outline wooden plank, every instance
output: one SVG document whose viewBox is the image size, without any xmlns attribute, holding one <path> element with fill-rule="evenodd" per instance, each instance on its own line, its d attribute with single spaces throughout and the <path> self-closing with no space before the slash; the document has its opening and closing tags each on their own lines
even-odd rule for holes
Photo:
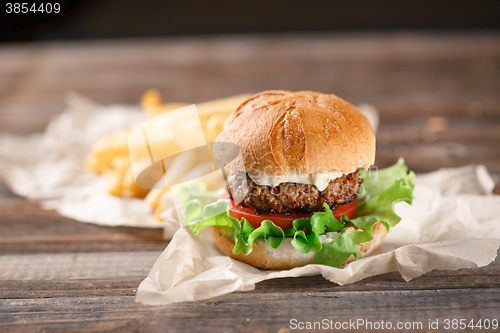
<svg viewBox="0 0 500 333">
<path fill-rule="evenodd" d="M 400 157 L 404 158 L 407 165 L 416 172 L 430 172 L 442 167 L 454 167 L 463 166 L 471 164 L 484 164 L 490 172 L 500 174 L 500 166 L 498 158 L 500 155 L 500 146 L 496 142 L 486 143 L 463 144 L 450 142 L 437 142 L 432 144 L 423 143 L 407 144 L 403 145 L 401 144 L 387 145 L 382 149 L 377 150 L 376 159 L 376 165 L 380 167 L 385 167 L 394 163 Z"/>
<path fill-rule="evenodd" d="M 134 303 L 133 297 L 106 297 L 58 298 L 56 303 L 51 299 L 10 299 L 0 300 L 0 320 L 2 329 L 9 332 L 16 332 L 27 329 L 46 330 L 114 330 L 118 329 L 155 331 L 168 329 L 170 331 L 234 331 L 253 332 L 257 331 L 274 332 L 282 328 L 290 328 L 290 319 L 294 318 L 300 321 L 320 321 L 325 318 L 335 321 L 346 321 L 363 318 L 371 321 L 382 320 L 396 323 L 402 321 L 416 321 L 428 323 L 429 319 L 439 319 L 443 325 L 444 318 L 497 318 L 500 299 L 500 289 L 479 290 L 462 289 L 454 290 L 332 292 L 300 293 L 293 294 L 281 293 L 255 294 L 249 293 L 228 295 L 207 301 L 182 303 L 152 307 Z"/>
<path fill-rule="evenodd" d="M 35 253 L 80 252 L 121 251 L 162 251 L 169 243 L 163 239 L 162 230 L 126 227 L 105 227 L 79 222 L 60 216 L 42 216 L 0 217 L 0 254 Z"/>
<path fill-rule="evenodd" d="M 278 290 L 282 293 L 300 293 L 364 291 L 419 290 L 476 289 L 500 288 L 500 281 L 498 277 L 500 273 L 500 259 L 482 268 L 463 269 L 456 271 L 433 271 L 425 274 L 408 282 L 404 281 L 398 272 L 393 272 L 367 278 L 355 283 L 341 286 L 331 282 L 318 275 L 318 276 L 266 280 L 256 285 L 256 289 L 244 293 L 273 293 Z M 69 280 L 62 275 L 58 276 L 47 275 L 45 271 L 36 273 L 31 280 L 11 279 L 16 274 L 10 273 L 0 275 L 0 298 L 7 299 L 51 298 L 68 297 L 103 296 L 133 296 L 139 284 L 146 274 L 138 274 L 136 262 L 131 270 L 129 267 L 123 267 L 121 272 L 116 275 L 95 271 L 90 278 L 86 272 L 84 276 L 76 275 Z M 95 263 L 92 261 L 85 264 L 90 272 L 95 267 Z M 71 272 L 76 274 L 82 270 Z M 50 280 L 40 279 L 50 277 Z M 147 268 L 145 263 L 144 270 Z"/>
<path fill-rule="evenodd" d="M 111 296 L 115 297 L 122 296 L 134 296 L 137 288 L 147 274 L 141 274 L 137 276 L 133 276 L 131 271 L 127 271 L 128 276 L 108 276 L 103 278 L 67 279 L 59 277 L 52 280 L 1 280 L 0 287 L 0 299 L 20 299 L 43 298 L 76 297 L 100 297 Z"/>
<path fill-rule="evenodd" d="M 56 212 L 42 209 L 37 205 L 12 194 L 5 185 L 0 185 L 0 254 L 76 252 L 123 251 L 162 251 L 169 243 L 163 239 L 163 231 L 159 229 L 124 227 L 106 227 L 80 222 L 61 216 Z"/>
<path fill-rule="evenodd" d="M 17 200 L 21 200 L 21 198 L 13 193 L 6 185 L 1 176 L 0 179 L 0 201 L 9 200 L 9 202 L 12 202 Z M 2 208 L 0 211 L 0 215 L 3 211 L 3 210 Z"/>
<path fill-rule="evenodd" d="M 131 251 L 129 252 L 108 252 L 86 253 L 44 253 L 24 255 L 2 255 L 0 265 L 0 280 L 39 280 L 62 279 L 91 279 L 112 277 L 114 278 L 134 276 L 146 276 L 149 272 L 154 263 L 162 251 Z"/>
<path fill-rule="evenodd" d="M 78 240 L 77 237 L 59 238 L 50 238 L 36 242 L 25 241 L 27 239 L 17 239 L 14 241 L 19 241 L 19 244 L 6 243 L 1 245 L 0 249 L 3 254 L 42 253 L 65 253 L 72 252 L 76 253 L 95 252 L 124 252 L 124 253 L 136 251 L 162 251 L 167 245 L 167 243 L 144 240 L 140 242 L 134 241 L 129 243 L 117 240 L 111 242 L 108 238 L 99 240 L 96 236 L 89 241 L 83 240 Z"/>
<path fill-rule="evenodd" d="M 153 87 L 160 89 L 169 101 L 196 102 L 243 92 L 254 92 L 270 88 L 308 89 L 335 93 L 354 103 L 369 102 L 377 106 L 384 117 L 404 117 L 415 114 L 428 115 L 468 115 L 471 103 L 481 102 L 484 115 L 498 115 L 500 99 L 497 93 L 500 87 L 498 60 L 500 56 L 500 35 L 493 33 L 457 34 L 423 34 L 402 33 L 381 35 L 369 34 L 322 34 L 190 38 L 160 39 L 147 41 L 44 43 L 27 46 L 4 46 L 0 52 L 0 111 L 1 130 L 26 132 L 43 129 L 52 116 L 64 109 L 63 94 L 70 89 L 103 103 L 122 102 L 135 104 L 146 89 Z"/>
<path fill-rule="evenodd" d="M 472 115 L 460 117 L 439 117 L 439 114 L 432 117 L 426 117 L 418 116 L 401 119 L 382 118 L 377 135 L 377 142 L 382 145 L 393 144 L 431 143 L 451 142 L 465 144 L 472 143 L 500 143 L 500 117 L 486 117 L 482 116 L 474 117 Z M 433 119 L 437 119 L 441 120 L 443 128 L 438 130 L 432 130 L 429 124 Z"/>
<path fill-rule="evenodd" d="M 474 117 L 470 115 L 465 117 L 448 117 L 442 118 L 447 126 L 441 132 L 431 131 L 426 123 L 431 117 L 411 117 L 404 119 L 382 119 L 377 136 L 377 143 L 376 166 L 385 167 L 394 163 L 399 157 L 403 157 L 412 170 L 419 172 L 430 172 L 442 167 L 455 167 L 473 164 L 484 164 L 491 173 L 500 174 L 500 119 L 489 117 Z"/>
</svg>

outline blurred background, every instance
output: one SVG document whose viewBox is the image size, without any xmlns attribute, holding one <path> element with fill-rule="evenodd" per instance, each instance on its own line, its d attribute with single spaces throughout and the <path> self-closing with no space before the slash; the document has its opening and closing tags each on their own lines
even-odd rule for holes
<svg viewBox="0 0 500 333">
<path fill-rule="evenodd" d="M 61 14 L 0 14 L 0 132 L 23 134 L 43 131 L 51 119 L 65 108 L 65 94 L 70 90 L 103 104 L 116 103 L 138 104 L 142 94 L 149 88 L 157 88 L 165 102 L 196 103 L 212 99 L 270 89 L 313 90 L 335 94 L 355 104 L 370 103 L 378 109 L 381 119 L 378 137 L 377 165 L 388 166 L 402 155 L 416 172 L 427 172 L 438 168 L 474 164 L 485 164 L 498 180 L 500 173 L 500 0 L 467 1 L 463 0 L 423 1 L 368 0 L 354 1 L 205 1 L 61 0 Z"/>
<path fill-rule="evenodd" d="M 345 0 L 330 1 L 326 0 L 303 1 L 293 0 L 270 0 L 238 1 L 218 0 L 208 1 L 196 0 L 176 1 L 154 0 L 65 0 L 60 2 L 62 9 L 60 15 L 52 14 L 36 15 L 28 14 L 9 17 L 11 24 L 3 27 L 2 36 L 5 40 L 23 41 L 73 39 L 118 38 L 185 35 L 190 34 L 204 34 L 259 33 L 321 31 L 349 31 L 406 29 L 431 30 L 481 29 L 498 28 L 500 21 L 500 2 L 493 0 L 444 0 L 440 1 L 422 0 L 409 0 L 405 1 L 387 0 L 372 1 L 368 0 L 349 1 Z M 39 26 L 42 22 L 51 20 L 46 24 Z M 35 25 L 35 29 L 25 29 Z"/>
</svg>

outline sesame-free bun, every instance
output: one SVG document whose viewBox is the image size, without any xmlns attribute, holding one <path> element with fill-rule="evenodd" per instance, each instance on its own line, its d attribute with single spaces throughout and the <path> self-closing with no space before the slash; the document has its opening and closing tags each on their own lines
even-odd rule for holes
<svg viewBox="0 0 500 333">
<path fill-rule="evenodd" d="M 345 174 L 353 173 L 360 165 L 366 169 L 373 164 L 375 156 L 375 137 L 369 122 L 355 106 L 332 94 L 326 94 L 309 91 L 265 91 L 255 95 L 242 104 L 227 120 L 223 131 L 215 141 L 220 142 L 230 142 L 238 145 L 243 159 L 245 172 L 263 172 L 274 175 L 281 175 L 291 171 L 307 174 L 314 172 L 336 171 Z M 242 164 L 234 161 L 227 166 L 233 170 L 240 170 Z"/>
<path fill-rule="evenodd" d="M 277 270 L 290 269 L 314 263 L 316 253 L 312 252 L 304 254 L 296 250 L 291 243 L 291 238 L 285 238 L 282 243 L 277 249 L 273 249 L 263 238 L 257 238 L 253 245 L 253 249 L 251 253 L 247 255 L 240 254 L 235 256 L 232 251 L 234 244 L 234 230 L 222 227 L 212 226 L 211 232 L 217 246 L 222 253 L 232 258 L 249 264 L 262 269 L 273 269 Z M 358 250 L 363 258 L 378 247 L 382 242 L 387 234 L 387 230 L 383 224 L 379 222 L 374 225 L 372 232 L 373 238 L 372 240 L 358 245 Z M 351 255 L 344 264 L 353 261 L 355 258 Z M 348 232 L 357 231 L 352 226 L 344 232 Z"/>
</svg>

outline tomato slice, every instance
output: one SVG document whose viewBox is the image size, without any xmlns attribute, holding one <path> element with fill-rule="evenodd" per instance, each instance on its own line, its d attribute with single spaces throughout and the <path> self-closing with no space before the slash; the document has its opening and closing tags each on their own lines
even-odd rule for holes
<svg viewBox="0 0 500 333">
<path fill-rule="evenodd" d="M 270 220 L 285 231 L 290 230 L 293 226 L 293 221 L 299 218 L 310 217 L 315 213 L 295 213 L 291 214 L 271 213 L 257 214 L 256 210 L 237 204 L 231 199 L 229 209 L 230 215 L 240 220 L 243 217 L 248 220 L 251 225 L 255 228 L 259 228 L 263 220 Z M 336 209 L 332 210 L 332 212 L 336 218 L 340 220 L 341 216 L 344 215 L 351 219 L 353 218 L 355 213 L 358 202 L 358 198 L 346 204 L 338 205 Z M 226 192 L 219 197 L 222 199 L 228 199 L 230 195 Z"/>
</svg>

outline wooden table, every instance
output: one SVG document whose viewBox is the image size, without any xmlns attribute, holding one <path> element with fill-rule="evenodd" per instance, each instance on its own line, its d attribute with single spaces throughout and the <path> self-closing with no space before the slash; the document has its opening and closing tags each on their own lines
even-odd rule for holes
<svg viewBox="0 0 500 333">
<path fill-rule="evenodd" d="M 419 172 L 470 164 L 485 164 L 497 181 L 500 177 L 500 33 L 387 33 L 383 34 L 324 34 L 203 37 L 113 41 L 94 41 L 0 46 L 0 131 L 21 134 L 42 131 L 52 117 L 64 109 L 64 94 L 71 90 L 102 103 L 137 103 L 142 92 L 151 87 L 159 89 L 167 101 L 195 102 L 246 92 L 255 92 L 266 89 L 314 90 L 334 93 L 354 103 L 371 103 L 378 108 L 381 118 L 377 149 L 377 165 L 384 168 L 403 156 L 412 169 Z M 486 267 L 453 271 L 435 271 L 405 283 L 398 273 L 389 273 L 344 286 L 335 285 L 318 276 L 261 282 L 253 292 L 237 293 L 204 301 L 152 307 L 134 303 L 135 290 L 166 245 L 160 230 L 102 227 L 77 222 L 42 209 L 11 193 L 5 185 L 0 185 L 0 331 L 77 331 L 81 330 L 174 331 L 291 331 L 290 320 L 306 321 L 333 320 L 337 322 L 361 319 L 373 321 L 422 322 L 426 332 L 429 320 L 439 319 L 441 331 L 445 319 L 500 319 L 500 264 L 498 260 Z"/>
</svg>

